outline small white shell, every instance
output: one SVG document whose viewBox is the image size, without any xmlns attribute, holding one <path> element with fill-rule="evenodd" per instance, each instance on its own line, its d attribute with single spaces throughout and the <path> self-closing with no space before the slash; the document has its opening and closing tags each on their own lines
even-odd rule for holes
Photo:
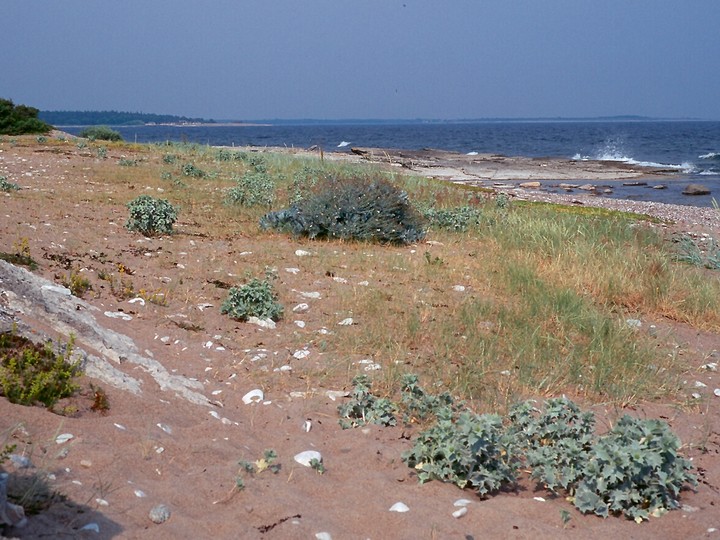
<svg viewBox="0 0 720 540">
<path fill-rule="evenodd" d="M 242 399 L 245 404 L 256 403 L 264 400 L 264 396 L 263 391 L 259 389 L 254 389 L 244 395 Z"/>
<path fill-rule="evenodd" d="M 55 440 L 57 444 L 62 444 L 74 438 L 74 435 L 73 435 L 69 433 L 63 433 L 65 434 L 58 435 Z"/>
<path fill-rule="evenodd" d="M 409 508 L 405 503 L 401 502 L 397 502 L 391 506 L 389 510 L 389 511 L 394 512 L 404 513 L 409 511 Z"/>
<path fill-rule="evenodd" d="M 349 317 L 339 322 L 338 325 L 343 326 L 350 326 L 354 324 L 354 319 Z"/>
<path fill-rule="evenodd" d="M 463 506 L 457 510 L 452 513 L 453 518 L 459 518 L 465 515 L 466 515 L 468 510 L 466 506 Z"/>
</svg>

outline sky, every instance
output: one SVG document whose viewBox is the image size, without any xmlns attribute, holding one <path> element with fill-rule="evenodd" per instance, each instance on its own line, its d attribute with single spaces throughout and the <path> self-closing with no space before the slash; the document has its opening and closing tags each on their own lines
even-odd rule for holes
<svg viewBox="0 0 720 540">
<path fill-rule="evenodd" d="M 616 116 L 623 115 L 720 120 L 720 0 L 304 0 L 140 0 L 106 1 L 2 0 L 0 58 L 0 97 L 46 110 L 116 110 L 219 119 L 441 119 Z"/>
</svg>

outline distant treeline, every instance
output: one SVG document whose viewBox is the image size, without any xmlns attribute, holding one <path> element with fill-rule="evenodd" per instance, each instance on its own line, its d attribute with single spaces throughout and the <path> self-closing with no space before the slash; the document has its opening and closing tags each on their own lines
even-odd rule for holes
<svg viewBox="0 0 720 540">
<path fill-rule="evenodd" d="M 151 123 L 212 123 L 215 121 L 199 118 L 190 118 L 182 116 L 112 111 L 40 111 L 38 118 L 54 126 L 93 125 L 141 125 Z"/>
</svg>

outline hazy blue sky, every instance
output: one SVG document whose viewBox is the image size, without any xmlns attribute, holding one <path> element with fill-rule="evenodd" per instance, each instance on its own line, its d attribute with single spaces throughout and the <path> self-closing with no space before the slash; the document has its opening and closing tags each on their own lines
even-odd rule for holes
<svg viewBox="0 0 720 540">
<path fill-rule="evenodd" d="M 55 1 L 3 0 L 1 17 L 0 96 L 46 110 L 126 110 L 222 119 L 297 118 L 442 118 L 590 116 L 635 114 L 651 116 L 720 119 L 720 0 L 217 0 L 205 2 L 190 0 Z"/>
</svg>

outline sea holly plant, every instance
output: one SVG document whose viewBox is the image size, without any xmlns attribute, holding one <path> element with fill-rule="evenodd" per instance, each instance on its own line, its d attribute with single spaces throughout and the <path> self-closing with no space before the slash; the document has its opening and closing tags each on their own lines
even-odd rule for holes
<svg viewBox="0 0 720 540">
<path fill-rule="evenodd" d="M 419 481 L 439 480 L 475 490 L 483 497 L 514 484 L 520 471 L 524 471 L 553 493 L 567 496 L 580 511 L 601 516 L 622 515 L 639 522 L 679 507 L 680 490 L 697 484 L 690 462 L 679 455 L 680 441 L 662 420 L 641 420 L 626 415 L 606 434 L 596 435 L 594 415 L 565 398 L 551 399 L 539 406 L 530 400 L 513 406 L 506 418 L 491 414 L 475 414 L 445 394 L 434 396 L 421 388 L 415 375 L 403 376 L 401 405 L 397 405 L 386 399 L 380 400 L 371 393 L 371 382 L 366 375 L 354 378 L 355 388 L 349 402 L 339 407 L 342 427 L 354 427 L 370 422 L 395 425 L 395 412 L 404 411 L 404 419 L 410 423 L 435 416 L 432 425 L 418 435 L 411 449 L 402 455 L 402 459 L 417 471 Z"/>
<path fill-rule="evenodd" d="M 644 420 L 624 415 L 608 433 L 599 437 L 593 446 L 582 472 L 582 477 L 575 487 L 574 504 L 580 511 L 605 516 L 614 513 L 621 513 L 629 518 L 639 521 L 659 516 L 680 506 L 678 499 L 680 491 L 685 484 L 697 485 L 697 479 L 689 472 L 692 468 L 690 462 L 677 454 L 681 443 L 664 421 L 652 419 Z"/>
<path fill-rule="evenodd" d="M 354 387 L 351 396 L 350 401 L 337 407 L 340 415 L 340 424 L 343 429 L 347 429 L 362 426 L 368 424 L 377 424 L 385 426 L 393 426 L 398 423 L 395 416 L 396 406 L 388 398 L 379 398 L 371 393 L 371 379 L 366 375 L 358 375 L 351 381 Z"/>
<path fill-rule="evenodd" d="M 178 212 L 176 208 L 165 199 L 157 199 L 147 195 L 141 195 L 127 204 L 129 211 L 129 217 L 125 225 L 126 228 L 131 231 L 137 231 L 147 235 L 164 234 L 168 234 L 172 233 L 173 225 L 177 219 Z"/>
<path fill-rule="evenodd" d="M 472 487 L 483 497 L 515 482 L 518 460 L 513 457 L 511 440 L 504 431 L 501 416 L 488 414 L 478 415 L 465 410 L 456 416 L 450 408 L 443 408 L 438 413 L 436 423 L 430 428 L 419 435 L 410 451 L 403 454 L 402 459 L 410 466 L 416 468 L 420 483 L 435 479 L 456 484 L 459 488 Z"/>
<path fill-rule="evenodd" d="M 281 318 L 284 310 L 283 306 L 277 301 L 277 297 L 269 277 L 263 280 L 255 278 L 243 286 L 230 288 L 226 299 L 221 307 L 221 314 L 228 314 L 231 318 L 242 321 L 246 321 L 251 317 L 257 317 L 261 319 L 271 319 L 276 322 Z"/>
<path fill-rule="evenodd" d="M 571 401 L 565 398 L 547 400 L 542 410 L 536 408 L 530 400 L 516 405 L 510 410 L 508 432 L 515 442 L 517 449 L 525 454 L 527 464 L 531 470 L 531 478 L 540 481 L 547 489 L 554 491 L 559 487 L 568 490 L 577 482 L 588 459 L 592 444 L 595 421 L 594 416 L 591 412 L 583 412 Z"/>
</svg>

